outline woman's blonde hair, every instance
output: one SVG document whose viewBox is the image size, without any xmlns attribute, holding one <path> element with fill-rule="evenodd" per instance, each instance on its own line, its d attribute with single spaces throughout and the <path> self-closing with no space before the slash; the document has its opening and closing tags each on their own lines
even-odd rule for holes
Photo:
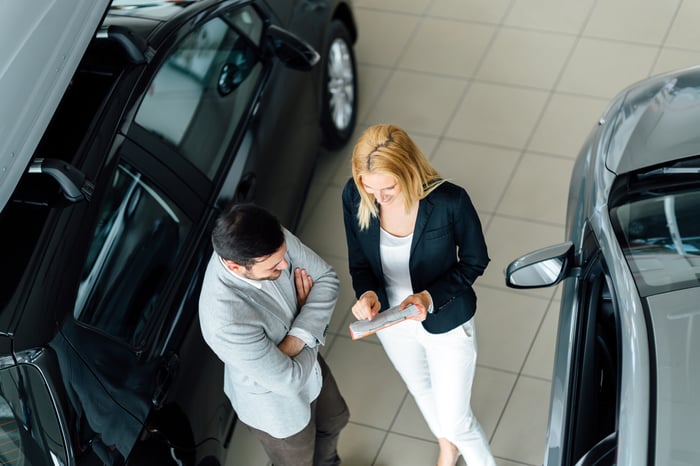
<svg viewBox="0 0 700 466">
<path fill-rule="evenodd" d="M 378 216 L 379 210 L 373 195 L 366 192 L 361 179 L 364 174 L 379 174 L 392 176 L 398 183 L 404 196 L 406 210 L 408 211 L 414 203 L 422 199 L 445 181 L 432 166 L 422 152 L 404 130 L 394 125 L 388 124 L 379 124 L 367 128 L 358 140 L 354 148 L 352 158 L 352 176 L 362 199 L 358 208 L 357 217 L 361 229 L 366 229 L 369 225 L 372 216 Z"/>
</svg>

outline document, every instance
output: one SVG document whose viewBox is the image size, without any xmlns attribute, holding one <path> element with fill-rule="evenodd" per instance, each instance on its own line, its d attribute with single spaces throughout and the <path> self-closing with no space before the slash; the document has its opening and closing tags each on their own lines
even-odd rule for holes
<svg viewBox="0 0 700 466">
<path fill-rule="evenodd" d="M 366 337 L 392 325 L 399 323 L 410 317 L 419 313 L 419 309 L 415 305 L 411 304 L 401 311 L 398 305 L 390 308 L 385 311 L 380 313 L 373 320 L 359 320 L 350 324 L 349 329 L 351 337 L 354 340 Z"/>
</svg>

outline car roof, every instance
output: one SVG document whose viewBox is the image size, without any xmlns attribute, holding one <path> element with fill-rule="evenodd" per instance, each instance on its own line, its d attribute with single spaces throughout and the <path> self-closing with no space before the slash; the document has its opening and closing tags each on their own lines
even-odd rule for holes
<svg viewBox="0 0 700 466">
<path fill-rule="evenodd" d="M 700 154 L 700 134 L 697 130 L 700 125 L 700 65 L 646 79 L 630 86 L 617 97 L 610 106 L 611 110 L 605 117 L 605 124 L 610 126 L 610 132 L 603 142 L 606 155 L 606 165 L 608 169 L 619 175 L 675 160 Z"/>
<path fill-rule="evenodd" d="M 0 17 L 4 18 L 3 27 L 9 29 L 0 45 L 0 103 L 0 206 L 0 210 L 4 207 L 24 172 L 90 41 L 95 35 L 111 0 L 67 0 L 37 3 L 28 9 L 22 0 L 0 2 Z"/>
</svg>

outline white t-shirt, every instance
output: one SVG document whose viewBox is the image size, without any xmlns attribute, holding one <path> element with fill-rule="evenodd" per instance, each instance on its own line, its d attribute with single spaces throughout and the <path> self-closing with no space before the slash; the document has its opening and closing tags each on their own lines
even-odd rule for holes
<svg viewBox="0 0 700 466">
<path fill-rule="evenodd" d="M 398 237 L 391 234 L 380 228 L 380 254 L 389 305 L 394 306 L 399 304 L 409 295 L 413 294 L 409 266 L 410 251 L 413 235 L 413 233 L 404 237 Z"/>
</svg>

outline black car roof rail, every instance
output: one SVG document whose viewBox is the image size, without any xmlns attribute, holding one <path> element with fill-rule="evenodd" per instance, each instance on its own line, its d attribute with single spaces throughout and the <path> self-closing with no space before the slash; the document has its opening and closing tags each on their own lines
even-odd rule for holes
<svg viewBox="0 0 700 466">
<path fill-rule="evenodd" d="M 95 38 L 111 40 L 119 44 L 125 52 L 127 57 L 132 64 L 140 64 L 147 63 L 152 57 L 152 51 L 145 40 L 135 35 L 132 31 L 125 27 L 114 25 L 107 26 L 99 29 Z"/>
<path fill-rule="evenodd" d="M 94 183 L 86 178 L 85 174 L 69 163 L 61 160 L 48 158 L 34 158 L 28 169 L 28 173 L 43 173 L 48 175 L 57 181 L 66 200 L 73 203 L 83 200 L 90 201 L 92 197 L 94 189 Z"/>
</svg>

